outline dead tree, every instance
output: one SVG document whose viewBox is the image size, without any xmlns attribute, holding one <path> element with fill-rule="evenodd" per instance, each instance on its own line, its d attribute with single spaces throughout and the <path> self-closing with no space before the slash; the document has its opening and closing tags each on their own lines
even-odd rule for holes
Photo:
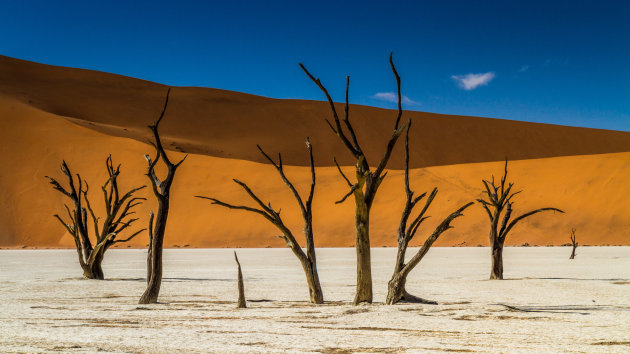
<svg viewBox="0 0 630 354">
<path fill-rule="evenodd" d="M 234 250 L 234 257 L 237 264 L 238 274 L 237 273 L 238 289 L 238 299 L 237 308 L 246 308 L 246 302 L 244 292 L 243 276 L 242 275 L 241 266 L 236 253 Z"/>
<path fill-rule="evenodd" d="M 555 211 L 565 213 L 560 209 L 548 207 L 534 210 L 523 214 L 510 221 L 512 216 L 513 206 L 511 199 L 522 191 L 512 192 L 513 183 L 506 184 L 508 159 L 505 160 L 504 174 L 499 185 L 495 185 L 495 180 L 493 175 L 491 181 L 482 180 L 488 200 L 481 199 L 477 199 L 487 213 L 490 223 L 490 231 L 489 235 L 492 258 L 492 263 L 490 279 L 503 279 L 503 260 L 502 255 L 505 239 L 516 223 L 530 216 L 543 211 Z"/>
<path fill-rule="evenodd" d="M 156 303 L 158 298 L 162 276 L 162 262 L 163 244 L 170 203 L 170 189 L 177 169 L 185 160 L 186 156 L 176 164 L 172 163 L 162 145 L 158 130 L 158 127 L 165 114 L 168 104 L 170 93 L 169 87 L 166 97 L 163 109 L 159 117 L 155 123 L 149 126 L 153 134 L 155 141 L 153 144 L 156 150 L 156 156 L 152 160 L 149 155 L 145 155 L 148 165 L 147 175 L 151 182 L 152 188 L 158 202 L 157 214 L 154 216 L 152 211 L 150 215 L 149 230 L 148 269 L 147 273 L 148 279 L 146 289 L 139 301 L 140 304 L 145 304 Z M 161 181 L 156 174 L 155 167 L 161 158 L 167 168 L 167 176 Z"/>
<path fill-rule="evenodd" d="M 105 279 L 101 265 L 106 251 L 113 245 L 117 243 L 127 242 L 142 232 L 147 229 L 140 229 L 124 239 L 117 239 L 118 235 L 129 228 L 138 219 L 129 217 L 134 214 L 133 208 L 141 203 L 146 198 L 134 197 L 135 193 L 147 186 L 134 188 L 124 194 L 120 193 L 118 185 L 118 177 L 120 173 L 120 165 L 114 167 L 111 156 L 106 159 L 106 166 L 108 174 L 108 179 L 101 188 L 104 196 L 106 215 L 100 227 L 99 222 L 102 218 L 96 216 L 88 198 L 89 185 L 87 181 L 82 179 L 80 175 L 76 173 L 76 181 L 66 162 L 62 161 L 61 170 L 68 180 L 69 187 L 65 188 L 54 178 L 47 176 L 54 189 L 62 193 L 72 201 L 73 209 L 64 203 L 69 221 L 65 221 L 58 213 L 54 215 L 73 237 L 78 255 L 80 265 L 83 270 L 83 277 L 89 279 Z M 93 227 L 95 240 L 94 245 L 91 240 L 89 229 Z M 93 226 L 88 226 L 88 212 L 91 218 Z"/>
<path fill-rule="evenodd" d="M 572 246 L 572 251 L 569 259 L 574 259 L 576 254 L 576 248 L 578 247 L 578 243 L 576 242 L 576 238 L 575 233 L 576 229 L 574 227 L 571 231 L 570 238 Z"/>
<path fill-rule="evenodd" d="M 315 170 L 311 143 L 307 137 L 306 144 L 309 154 L 310 160 L 311 184 L 309 194 L 305 202 L 297 191 L 293 184 L 289 181 L 285 174 L 283 169 L 282 156 L 278 153 L 278 163 L 266 154 L 259 145 L 258 148 L 263 156 L 274 166 L 285 184 L 291 191 L 299 205 L 304 221 L 304 233 L 306 245 L 306 253 L 296 240 L 292 232 L 284 223 L 280 215 L 280 210 L 274 210 L 270 203 L 265 204 L 244 182 L 234 179 L 234 182 L 241 186 L 256 203 L 261 209 L 239 205 L 232 205 L 213 198 L 201 196 L 196 196 L 197 198 L 208 199 L 214 204 L 233 209 L 244 210 L 261 215 L 282 232 L 281 236 L 300 262 L 304 270 L 308 286 L 310 303 L 318 304 L 322 304 L 324 300 L 317 270 L 315 248 L 313 236 L 312 217 L 312 203 L 315 187 Z"/>
<path fill-rule="evenodd" d="M 388 284 L 388 291 L 385 303 L 391 305 L 400 302 L 407 302 L 431 304 L 437 304 L 437 302 L 423 299 L 410 294 L 406 291 L 405 287 L 407 276 L 420 262 L 440 235 L 449 229 L 454 227 L 449 225 L 453 220 L 463 215 L 463 211 L 474 203 L 471 202 L 464 205 L 444 219 L 435 229 L 431 235 L 426 239 L 423 245 L 417 253 L 405 264 L 405 256 L 409 243 L 415 235 L 422 222 L 428 218 L 425 214 L 436 196 L 438 191 L 435 187 L 429 196 L 426 200 L 423 207 L 417 216 L 409 223 L 409 219 L 416 205 L 426 196 L 426 192 L 418 196 L 414 197 L 414 192 L 410 189 L 409 176 L 409 132 L 411 125 L 411 121 L 408 122 L 405 139 L 405 186 L 406 200 L 399 225 L 397 238 L 398 244 L 396 262 L 393 275 Z"/>
<path fill-rule="evenodd" d="M 355 297 L 353 302 L 355 305 L 364 302 L 371 303 L 373 299 L 370 250 L 369 225 L 370 211 L 377 191 L 386 175 L 385 169 L 395 145 L 405 126 L 399 126 L 402 114 L 400 78 L 396 70 L 391 53 L 389 59 L 391 68 L 397 83 L 398 105 L 398 111 L 392 134 L 387 144 L 387 148 L 376 169 L 372 170 L 364 153 L 359 143 L 353 127 L 349 120 L 349 110 L 348 95 L 350 79 L 346 75 L 345 105 L 343 123 L 347 132 L 343 128 L 334 103 L 326 88 L 322 84 L 319 79 L 314 77 L 303 64 L 299 64 L 308 77 L 317 85 L 324 94 L 330 106 L 334 120 L 334 125 L 326 118 L 326 122 L 331 129 L 340 139 L 344 145 L 356 159 L 356 182 L 352 183 L 342 171 L 336 160 L 334 160 L 341 175 L 350 188 L 349 192 L 340 200 L 335 203 L 341 203 L 353 194 L 355 201 L 355 219 L 356 237 L 355 244 L 357 259 L 357 280 Z"/>
</svg>

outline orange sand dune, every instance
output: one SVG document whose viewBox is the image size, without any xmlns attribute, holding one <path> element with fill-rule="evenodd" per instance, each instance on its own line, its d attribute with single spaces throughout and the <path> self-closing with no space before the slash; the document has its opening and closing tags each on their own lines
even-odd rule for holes
<svg viewBox="0 0 630 354">
<path fill-rule="evenodd" d="M 322 120 L 331 116 L 326 102 L 299 100 L 282 100 L 216 89 L 191 87 L 173 88 L 172 97 L 162 131 L 170 149 L 211 156 L 265 162 L 254 147 L 258 143 L 270 151 L 283 151 L 286 164 L 302 166 L 308 163 L 302 151 L 304 138 L 309 135 L 317 148 L 316 162 L 320 166 L 330 166 L 335 155 L 342 164 L 353 164 L 352 158 Z M 47 112 L 70 118 L 73 122 L 110 135 L 129 137 L 145 142 L 148 137 L 146 126 L 154 120 L 160 111 L 166 90 L 166 86 L 142 80 L 94 71 L 51 66 L 0 56 L 0 93 Z M 444 115 L 420 112 L 406 112 L 404 117 L 414 119 L 411 168 L 503 160 L 507 156 L 513 160 L 630 151 L 630 133 L 473 117 Z M 371 107 L 352 105 L 351 116 L 370 163 L 376 165 L 392 129 L 395 112 Z M 396 169 L 403 168 L 402 148 L 400 143 L 388 167 Z M 333 96 L 341 98 L 343 92 L 334 92 Z M 400 68 L 404 80 L 404 68 Z"/>
<path fill-rule="evenodd" d="M 105 179 L 104 160 L 110 152 L 116 161 L 123 162 L 121 183 L 124 188 L 148 183 L 143 156 L 153 148 L 135 140 L 113 136 L 77 125 L 61 116 L 40 110 L 12 97 L 0 94 L 0 163 L 4 167 L 0 179 L 0 247 L 72 247 L 71 238 L 51 215 L 62 212 L 63 197 L 49 187 L 43 175 L 60 176 L 59 164 L 64 157 L 74 172 L 79 172 L 90 182 L 93 204 L 100 204 L 99 186 Z M 575 227 L 580 244 L 630 244 L 630 189 L 628 183 L 630 172 L 630 152 L 523 160 L 511 162 L 510 175 L 524 191 L 517 199 L 516 211 L 546 206 L 562 207 L 567 214 L 542 214 L 531 218 L 515 228 L 507 243 L 513 245 L 523 244 L 558 245 L 567 242 L 570 228 Z M 251 204 L 246 195 L 230 179 L 237 177 L 248 183 L 263 198 L 282 210 L 285 220 L 299 236 L 302 225 L 292 197 L 271 166 L 242 160 L 192 154 L 179 170 L 172 191 L 172 206 L 166 237 L 166 246 L 215 247 L 283 247 L 277 231 L 258 215 L 224 209 L 192 197 L 197 194 L 210 195 L 235 203 Z M 412 169 L 412 187 L 419 192 L 438 186 L 440 191 L 430 212 L 432 217 L 413 243 L 420 243 L 439 219 L 462 204 L 481 195 L 480 179 L 501 172 L 502 162 L 491 162 Z M 316 245 L 321 246 L 353 246 L 353 201 L 336 206 L 333 202 L 345 193 L 346 187 L 333 167 L 318 167 L 314 208 Z M 395 233 L 403 200 L 401 171 L 390 171 L 376 199 L 371 222 L 373 246 L 395 245 Z M 438 245 L 487 245 L 487 218 L 479 206 L 474 206 L 438 241 Z M 308 168 L 287 166 L 287 174 L 304 193 L 309 180 Z M 147 224 L 148 207 L 154 208 L 154 199 L 146 192 L 149 202 L 138 210 L 143 227 Z M 303 160 L 307 151 L 296 137 L 294 156 Z M 314 143 L 314 153 L 322 159 L 328 148 L 320 141 Z M 145 246 L 148 237 L 144 233 L 129 244 L 133 246 Z M 240 141 L 224 144 L 225 148 L 245 149 L 246 144 Z M 418 144 L 421 128 L 414 125 L 412 137 L 413 144 Z M 176 159 L 183 154 L 172 152 Z M 165 123 L 176 119 L 168 116 Z M 507 125 L 515 122 L 498 122 Z"/>
</svg>

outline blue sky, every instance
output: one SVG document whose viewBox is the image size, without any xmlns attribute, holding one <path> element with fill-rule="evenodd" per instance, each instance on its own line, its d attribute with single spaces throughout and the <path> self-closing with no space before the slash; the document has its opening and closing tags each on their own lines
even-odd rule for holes
<svg viewBox="0 0 630 354">
<path fill-rule="evenodd" d="M 480 116 L 630 131 L 630 1 L 408 1 L 248 1 L 197 2 L 187 1 L 21 1 L 3 1 L 0 13 L 0 54 L 44 63 L 106 71 L 173 85 L 214 87 L 280 98 L 324 99 L 321 94 L 300 70 L 297 63 L 302 62 L 325 83 L 336 100 L 342 100 L 346 74 L 351 76 L 350 100 L 354 103 L 390 108 L 395 106 L 390 100 L 396 86 L 386 59 L 390 51 L 394 51 L 395 61 L 402 78 L 406 109 L 441 113 Z"/>
</svg>

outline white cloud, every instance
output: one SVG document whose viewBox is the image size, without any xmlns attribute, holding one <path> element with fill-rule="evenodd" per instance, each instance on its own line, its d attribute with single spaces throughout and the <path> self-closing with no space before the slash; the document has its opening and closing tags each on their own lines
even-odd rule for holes
<svg viewBox="0 0 630 354">
<path fill-rule="evenodd" d="M 528 70 L 529 70 L 530 66 L 528 65 L 522 65 L 520 69 L 517 71 L 522 72 L 524 72 Z"/>
<path fill-rule="evenodd" d="M 450 76 L 458 85 L 461 88 L 468 91 L 473 90 L 482 85 L 486 85 L 495 78 L 495 72 L 488 72 L 486 73 L 481 73 L 475 74 L 471 73 L 464 75 L 456 75 Z"/>
<path fill-rule="evenodd" d="M 379 100 L 393 103 L 397 103 L 398 101 L 398 97 L 396 93 L 392 92 L 379 92 L 370 97 Z M 413 100 L 408 97 L 404 95 L 403 95 L 401 100 L 402 104 L 416 106 L 421 105 L 421 103 Z"/>
</svg>

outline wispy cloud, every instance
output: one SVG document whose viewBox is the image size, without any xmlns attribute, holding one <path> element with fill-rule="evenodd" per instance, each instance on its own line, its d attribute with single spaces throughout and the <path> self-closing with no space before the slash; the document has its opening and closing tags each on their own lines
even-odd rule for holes
<svg viewBox="0 0 630 354">
<path fill-rule="evenodd" d="M 528 65 L 522 65 L 520 69 L 519 68 L 518 72 L 524 72 L 528 70 L 529 70 L 530 66 Z"/>
<path fill-rule="evenodd" d="M 392 92 L 379 92 L 370 97 L 379 100 L 393 103 L 397 103 L 398 101 L 398 97 L 396 93 Z M 422 104 L 421 103 L 417 101 L 415 101 L 404 95 L 403 95 L 401 100 L 402 104 L 414 106 L 418 106 Z"/>
<path fill-rule="evenodd" d="M 458 85 L 461 88 L 468 91 L 473 90 L 481 86 L 486 85 L 495 78 L 495 72 L 488 72 L 486 73 L 479 73 L 475 74 L 471 73 L 464 75 L 456 75 L 450 76 Z"/>
</svg>

